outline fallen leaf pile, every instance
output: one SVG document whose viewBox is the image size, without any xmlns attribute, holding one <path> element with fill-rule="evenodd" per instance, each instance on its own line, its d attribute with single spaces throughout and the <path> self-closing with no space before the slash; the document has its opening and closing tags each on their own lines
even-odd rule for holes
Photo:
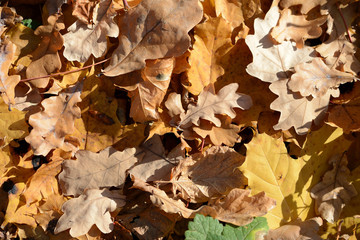
<svg viewBox="0 0 360 240">
<path fill-rule="evenodd" d="M 358 239 L 360 235 L 360 199 L 358 195 L 360 188 L 360 50 L 360 2 L 356 0 L 306 1 L 288 0 L 121 0 L 13 0 L 0 2 L 0 239 L 256 239 Z"/>
</svg>

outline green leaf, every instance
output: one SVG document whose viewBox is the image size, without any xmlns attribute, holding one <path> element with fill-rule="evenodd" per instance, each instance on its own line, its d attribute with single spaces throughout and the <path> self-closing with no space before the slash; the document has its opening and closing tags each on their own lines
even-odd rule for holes
<svg viewBox="0 0 360 240">
<path fill-rule="evenodd" d="M 34 30 L 39 26 L 42 24 L 39 21 L 31 19 L 24 19 L 21 23 L 27 27 L 30 28 Z"/>
<path fill-rule="evenodd" d="M 185 233 L 186 240 L 229 240 L 227 239 L 236 240 L 255 240 L 257 236 L 261 235 L 265 235 L 268 231 L 269 227 L 268 227 L 266 218 L 262 217 L 258 217 L 254 219 L 251 223 L 245 226 L 238 227 L 234 227 L 228 224 L 224 227 L 218 220 L 208 216 L 207 217 L 197 214 L 193 221 L 189 222 L 188 229 Z"/>
</svg>

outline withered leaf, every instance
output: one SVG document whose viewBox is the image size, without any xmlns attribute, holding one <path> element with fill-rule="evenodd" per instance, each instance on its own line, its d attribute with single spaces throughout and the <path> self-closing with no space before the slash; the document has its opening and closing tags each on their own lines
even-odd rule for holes
<svg viewBox="0 0 360 240">
<path fill-rule="evenodd" d="M 63 170 L 59 175 L 59 182 L 64 195 L 71 195 L 78 196 L 83 193 L 84 190 L 89 189 L 96 189 L 106 187 L 122 187 L 125 181 L 127 175 L 126 171 L 133 165 L 134 165 L 141 156 L 136 156 L 136 148 L 131 148 L 125 149 L 122 153 L 111 147 L 109 147 L 98 153 L 94 153 L 86 150 L 81 150 L 76 153 L 77 160 L 65 160 L 63 166 Z"/>
<path fill-rule="evenodd" d="M 191 29 L 202 19 L 202 9 L 198 0 L 143 0 L 140 4 L 130 10 L 121 18 L 120 23 L 121 34 L 119 36 L 119 47 L 114 51 L 110 63 L 104 70 L 105 76 L 116 76 L 140 69 L 144 67 L 146 59 L 153 59 L 175 57 L 182 55 L 189 47 L 190 43 L 190 38 L 187 33 Z"/>
<path fill-rule="evenodd" d="M 322 217 L 324 219 L 331 223 L 335 222 L 339 219 L 341 211 L 344 207 L 347 202 L 352 198 L 358 194 L 355 188 L 347 179 L 350 173 L 349 169 L 347 167 L 347 160 L 346 155 L 341 156 L 339 155 L 334 155 L 328 162 L 333 165 L 333 169 L 325 173 L 321 182 L 314 186 L 311 190 L 311 197 L 315 199 L 316 210 Z"/>
<path fill-rule="evenodd" d="M 243 175 L 237 168 L 244 162 L 244 157 L 232 149 L 224 146 L 214 146 L 206 150 L 204 154 L 199 153 L 180 161 L 179 165 L 173 169 L 171 182 L 173 186 L 173 192 L 175 196 L 178 196 L 187 201 L 194 202 L 206 202 L 213 198 L 225 195 L 233 188 L 240 188 L 247 184 L 246 178 Z"/>
<path fill-rule="evenodd" d="M 125 204 L 125 197 L 117 192 L 111 191 L 107 189 L 100 190 L 96 189 L 91 189 L 86 191 L 81 196 L 69 200 L 63 204 L 62 209 L 65 215 L 62 215 L 57 223 L 55 230 L 55 234 L 70 229 L 70 235 L 73 237 L 77 237 L 86 234 L 94 224 L 98 227 L 101 232 L 106 233 L 111 232 L 114 226 L 110 213 L 114 211 Z"/>
</svg>

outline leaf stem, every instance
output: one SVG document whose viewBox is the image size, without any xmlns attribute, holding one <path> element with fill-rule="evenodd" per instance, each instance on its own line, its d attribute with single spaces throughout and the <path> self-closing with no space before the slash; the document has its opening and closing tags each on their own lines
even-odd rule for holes
<svg viewBox="0 0 360 240">
<path fill-rule="evenodd" d="M 349 33 L 347 24 L 341 10 L 339 6 L 339 4 L 337 1 L 336 6 L 337 4 L 337 8 L 343 21 L 346 31 L 346 32 L 348 36 L 350 44 L 351 43 L 353 43 L 351 37 L 350 33 Z"/>
<path fill-rule="evenodd" d="M 101 64 L 108 61 L 111 58 L 107 58 L 107 59 L 92 64 L 78 69 L 62 72 L 57 73 L 44 76 L 29 78 L 20 80 L 20 82 L 26 82 L 43 78 L 54 77 L 56 76 L 70 74 L 76 72 L 81 71 L 88 68 Z"/>
</svg>

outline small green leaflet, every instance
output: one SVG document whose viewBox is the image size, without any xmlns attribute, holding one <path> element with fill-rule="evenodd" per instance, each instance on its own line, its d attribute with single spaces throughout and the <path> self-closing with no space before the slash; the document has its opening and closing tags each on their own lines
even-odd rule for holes
<svg viewBox="0 0 360 240">
<path fill-rule="evenodd" d="M 206 217 L 199 214 L 195 216 L 193 221 L 189 222 L 188 229 L 185 233 L 186 240 L 255 240 L 260 238 L 267 233 L 269 229 L 266 218 L 262 217 L 258 217 L 253 220 L 250 224 L 244 226 L 238 227 L 233 227 L 233 225 L 226 224 L 224 227 L 218 220 L 208 216 Z"/>
</svg>

